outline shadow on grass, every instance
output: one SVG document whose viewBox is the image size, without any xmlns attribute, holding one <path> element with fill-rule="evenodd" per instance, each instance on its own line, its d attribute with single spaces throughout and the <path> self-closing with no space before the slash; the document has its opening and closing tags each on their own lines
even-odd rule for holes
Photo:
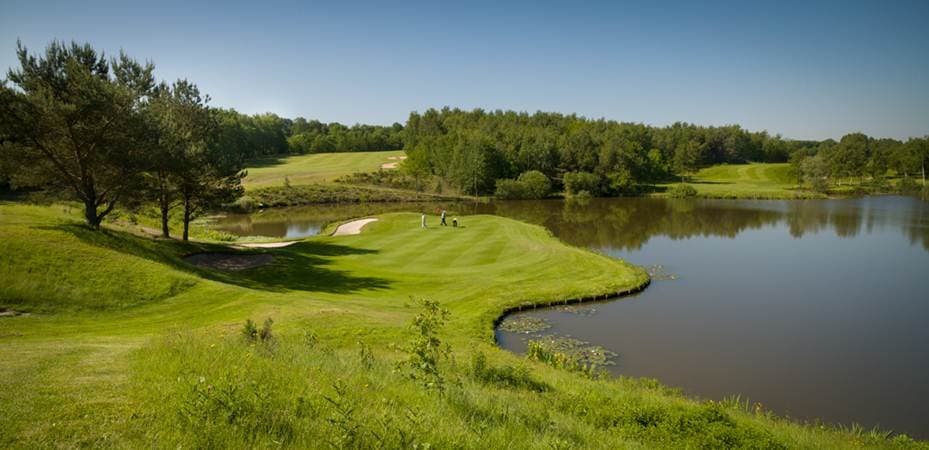
<svg viewBox="0 0 929 450">
<path fill-rule="evenodd" d="M 324 267 L 332 262 L 333 257 L 353 255 L 375 254 L 376 251 L 328 243 L 314 242 L 302 242 L 288 247 L 272 251 L 276 261 L 270 265 L 225 275 L 232 278 L 231 282 L 253 288 L 276 291 L 283 290 L 297 290 L 333 293 L 349 293 L 362 290 L 385 289 L 389 287 L 389 281 L 384 278 L 356 276 L 347 271 L 336 270 Z"/>
<path fill-rule="evenodd" d="M 323 242 L 302 242 L 286 248 L 272 249 L 236 250 L 224 245 L 164 240 L 153 240 L 136 236 L 126 232 L 103 229 L 95 230 L 81 224 L 63 224 L 39 228 L 68 233 L 86 244 L 109 249 L 153 261 L 202 278 L 259 290 L 273 291 L 298 290 L 334 293 L 349 293 L 365 289 L 383 289 L 389 287 L 389 281 L 381 278 L 355 276 L 348 272 L 325 268 L 334 257 L 376 253 L 376 251 Z M 234 272 L 224 272 L 195 266 L 181 259 L 186 255 L 205 252 L 235 254 L 251 254 L 270 253 L 276 258 L 271 265 Z"/>
<path fill-rule="evenodd" d="M 686 183 L 700 185 L 698 184 L 713 185 L 727 185 L 734 184 L 733 182 L 721 181 L 698 180 L 691 180 Z"/>
<path fill-rule="evenodd" d="M 251 168 L 262 168 L 266 167 L 275 166 L 283 163 L 285 158 L 288 156 L 295 156 L 293 155 L 274 155 L 270 156 L 266 156 L 250 160 L 246 163 L 246 167 Z"/>
</svg>

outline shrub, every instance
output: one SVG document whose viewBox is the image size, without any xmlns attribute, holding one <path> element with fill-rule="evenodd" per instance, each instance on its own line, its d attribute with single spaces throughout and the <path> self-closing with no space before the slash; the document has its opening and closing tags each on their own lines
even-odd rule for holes
<svg viewBox="0 0 929 450">
<path fill-rule="evenodd" d="M 518 180 L 523 186 L 525 198 L 536 199 L 541 199 L 547 197 L 551 191 L 551 181 L 543 172 L 532 170 L 523 173 L 519 176 Z"/>
<path fill-rule="evenodd" d="M 263 324 L 262 328 L 258 331 L 258 336 L 261 341 L 265 342 L 269 341 L 273 339 L 272 329 L 273 321 L 271 318 L 267 318 Z"/>
<path fill-rule="evenodd" d="M 692 186 L 688 184 L 681 183 L 673 186 L 667 190 L 669 197 L 674 198 L 691 198 L 697 196 L 697 190 Z"/>
<path fill-rule="evenodd" d="M 583 201 L 585 200 L 590 200 L 588 199 L 592 198 L 592 194 L 589 191 L 585 190 L 581 190 L 583 191 L 578 192 L 571 197 L 574 199 Z"/>
<path fill-rule="evenodd" d="M 563 180 L 565 190 L 567 194 L 573 196 L 578 194 L 585 190 L 589 195 L 594 196 L 598 195 L 602 192 L 600 188 L 601 180 L 597 175 L 587 172 L 569 172 L 564 175 Z"/>
<path fill-rule="evenodd" d="M 551 182 L 547 176 L 541 172 L 532 170 L 525 172 L 519 176 L 518 180 L 506 179 L 500 179 L 496 181 L 495 197 L 502 199 L 541 199 L 547 197 L 551 191 Z"/>
<path fill-rule="evenodd" d="M 438 302 L 422 299 L 418 303 L 423 307 L 423 311 L 415 316 L 409 327 L 413 334 L 406 351 L 408 355 L 407 359 L 398 363 L 398 371 L 405 372 L 408 377 L 419 382 L 428 389 L 444 390 L 444 379 L 439 370 L 439 363 L 450 355 L 450 348 L 442 343 L 438 336 L 438 330 L 448 321 L 449 311 L 440 307 Z"/>
<path fill-rule="evenodd" d="M 236 210 L 247 213 L 251 212 L 256 209 L 260 206 L 257 201 L 253 198 L 247 195 L 241 197 L 232 203 L 231 207 Z"/>
<path fill-rule="evenodd" d="M 360 364 L 364 369 L 369 370 L 374 367 L 374 356 L 372 351 L 369 346 L 364 343 L 359 341 L 358 343 L 360 347 L 359 354 Z"/>
<path fill-rule="evenodd" d="M 247 319 L 241 331 L 243 338 L 247 341 L 255 341 L 258 336 L 258 330 L 255 324 L 251 319 Z"/>
<path fill-rule="evenodd" d="M 261 329 L 258 329 L 255 323 L 251 319 L 247 319 L 241 331 L 241 333 L 244 339 L 249 342 L 254 342 L 259 340 L 262 342 L 268 342 L 272 341 L 274 337 L 272 331 L 273 320 L 271 318 L 267 318 L 263 324 Z"/>
<path fill-rule="evenodd" d="M 509 179 L 498 179 L 496 183 L 495 197 L 501 199 L 522 199 L 526 198 L 525 186 L 520 181 Z"/>
<path fill-rule="evenodd" d="M 197 233 L 202 238 L 214 241 L 225 242 L 233 242 L 238 240 L 238 236 L 227 232 L 216 230 L 210 229 L 206 229 Z"/>
<path fill-rule="evenodd" d="M 898 192 L 906 194 L 910 194 L 919 192 L 920 187 L 916 181 L 909 177 L 905 177 L 901 179 L 897 185 Z"/>
</svg>

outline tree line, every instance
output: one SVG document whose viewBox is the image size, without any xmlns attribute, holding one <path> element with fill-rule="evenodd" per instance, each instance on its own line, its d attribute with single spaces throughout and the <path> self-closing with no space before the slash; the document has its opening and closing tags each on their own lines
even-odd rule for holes
<svg viewBox="0 0 929 450">
<path fill-rule="evenodd" d="M 926 138 L 904 142 L 888 139 L 873 139 L 858 133 L 849 134 L 839 142 L 791 140 L 763 132 L 750 132 L 736 125 L 714 127 L 681 123 L 660 127 L 544 112 L 485 111 L 479 108 L 469 111 L 447 108 L 411 113 L 405 127 L 404 140 L 407 155 L 406 168 L 415 178 L 438 176 L 466 192 L 478 195 L 494 193 L 535 192 L 528 184 L 520 186 L 520 176 L 526 174 L 539 186 L 538 173 L 544 174 L 553 184 L 569 193 L 586 192 L 591 195 L 626 195 L 639 193 L 660 182 L 689 177 L 701 167 L 721 163 L 771 162 L 794 162 L 801 177 L 810 172 L 802 169 L 805 157 L 824 162 L 827 177 L 850 176 L 884 177 L 894 173 L 906 177 L 923 173 L 929 159 Z"/>
<path fill-rule="evenodd" d="M 183 79 L 170 83 L 155 80 L 153 63 L 140 63 L 123 53 L 110 59 L 89 45 L 54 41 L 48 46 L 43 54 L 31 54 L 20 42 L 16 45 L 20 67 L 10 70 L 0 86 L 0 153 L 4 176 L 14 187 L 40 187 L 54 191 L 66 191 L 82 203 L 86 222 L 95 229 L 118 205 L 131 208 L 147 204 L 157 205 L 161 212 L 163 235 L 169 236 L 168 220 L 172 211 L 180 209 L 183 219 L 183 238 L 187 241 L 190 221 L 203 211 L 234 199 L 241 194 L 241 181 L 248 152 L 222 145 L 233 139 L 225 126 L 226 112 L 208 107 L 209 97 L 201 93 L 195 84 Z"/>
<path fill-rule="evenodd" d="M 358 124 L 347 126 L 337 122 L 327 123 L 298 117 L 294 119 L 284 118 L 272 113 L 253 115 L 242 114 L 232 109 L 222 109 L 217 111 L 222 126 L 228 139 L 224 146 L 231 148 L 238 147 L 237 152 L 244 152 L 251 158 L 297 154 L 397 150 L 403 148 L 403 126 L 398 123 L 388 126 Z"/>
<path fill-rule="evenodd" d="M 851 133 L 837 141 L 799 141 L 742 129 L 738 125 L 711 127 L 682 123 L 658 127 L 553 113 L 443 109 L 411 113 L 405 126 L 342 125 L 298 118 L 291 120 L 273 114 L 245 115 L 231 109 L 213 108 L 195 84 L 183 79 L 170 83 L 155 80 L 153 63 L 140 63 L 123 53 L 110 59 L 89 45 L 54 41 L 40 54 L 32 54 L 17 42 L 18 68 L 11 69 L 0 83 L 0 184 L 65 191 L 83 203 L 86 222 L 96 228 L 119 204 L 130 208 L 155 204 L 161 213 L 163 235 L 169 236 L 170 213 L 179 208 L 183 222 L 183 238 L 187 240 L 190 221 L 204 211 L 241 196 L 245 165 L 250 159 L 298 153 L 406 149 L 405 170 L 418 181 L 437 176 L 466 192 L 479 195 L 495 193 L 508 198 L 539 198 L 558 188 L 572 195 L 630 195 L 650 189 L 657 183 L 689 177 L 702 166 L 722 163 L 791 162 L 799 180 L 825 192 L 830 184 L 847 180 L 900 178 L 899 186 L 916 186 L 915 178 L 925 179 L 929 156 L 929 138 L 901 140 L 871 138 L 861 133 Z"/>
<path fill-rule="evenodd" d="M 885 181 L 888 176 L 892 175 L 900 178 L 898 185 L 900 191 L 914 191 L 919 188 L 914 179 L 919 177 L 926 186 L 926 171 L 929 164 L 929 138 L 913 138 L 906 141 L 873 138 L 861 133 L 851 133 L 844 136 L 837 142 L 830 139 L 807 146 L 792 154 L 790 160 L 799 181 L 809 184 L 813 190 L 825 192 L 831 184 L 846 182 L 859 182 L 865 179 L 880 183 Z"/>
<path fill-rule="evenodd" d="M 86 223 L 96 228 L 119 204 L 130 209 L 153 204 L 160 210 L 162 234 L 168 238 L 171 213 L 178 208 L 183 221 L 183 239 L 188 240 L 190 222 L 204 211 L 232 201 L 242 194 L 241 181 L 247 161 L 262 157 L 315 152 L 385 150 L 402 148 L 403 126 L 344 125 L 297 118 L 292 120 L 272 114 L 245 115 L 234 110 L 210 107 L 209 98 L 192 82 L 182 79 L 170 83 L 155 80 L 153 63 L 141 63 L 122 52 L 110 59 L 87 44 L 53 42 L 40 54 L 32 54 L 18 41 L 17 46 L 18 68 L 10 69 L 5 80 L 0 80 L 0 185 L 16 188 L 42 188 L 48 191 L 67 192 L 83 204 Z"/>
</svg>

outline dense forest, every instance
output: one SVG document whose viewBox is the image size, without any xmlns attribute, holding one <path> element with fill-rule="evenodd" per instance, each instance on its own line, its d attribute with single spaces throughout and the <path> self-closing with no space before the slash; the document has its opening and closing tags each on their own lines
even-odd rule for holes
<svg viewBox="0 0 929 450">
<path fill-rule="evenodd" d="M 216 109 L 225 138 L 223 144 L 230 152 L 247 155 L 251 158 L 289 154 L 397 150 L 402 148 L 403 126 L 397 123 L 390 126 L 383 126 L 359 124 L 348 126 L 335 122 L 326 124 L 316 120 L 308 120 L 302 117 L 292 119 L 284 118 L 272 113 L 249 115 L 243 114 L 231 109 Z"/>
<path fill-rule="evenodd" d="M 585 191 L 591 195 L 624 195 L 640 193 L 657 183 L 674 179 L 684 179 L 703 166 L 725 163 L 766 162 L 792 162 L 799 181 L 806 181 L 819 189 L 825 180 L 846 178 L 923 177 L 929 160 L 929 141 L 925 138 L 905 142 L 889 139 L 876 139 L 857 133 L 847 135 L 839 141 L 803 141 L 786 139 L 763 132 L 750 132 L 736 125 L 711 127 L 682 123 L 659 127 L 543 112 L 486 111 L 479 109 L 468 111 L 446 108 L 410 114 L 405 131 L 405 148 L 408 155 L 407 170 L 416 177 L 439 176 L 464 191 L 476 194 L 498 193 L 505 197 L 536 197 L 539 191 L 532 186 L 545 185 L 540 174 L 570 194 Z"/>
</svg>

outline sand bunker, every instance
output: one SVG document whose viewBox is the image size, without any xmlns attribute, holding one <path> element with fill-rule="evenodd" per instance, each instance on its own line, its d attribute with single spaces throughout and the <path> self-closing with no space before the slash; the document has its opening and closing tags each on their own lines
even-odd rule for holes
<svg viewBox="0 0 929 450">
<path fill-rule="evenodd" d="M 274 262 L 274 257 L 269 254 L 238 254 L 216 253 L 198 253 L 184 257 L 184 260 L 196 266 L 225 271 L 238 271 L 263 266 Z"/>
<path fill-rule="evenodd" d="M 235 247 L 250 248 L 281 248 L 289 246 L 294 244 L 299 241 L 286 241 L 284 242 L 279 242 L 257 243 L 244 243 L 236 244 Z"/>
<path fill-rule="evenodd" d="M 397 168 L 399 163 L 395 162 L 390 162 L 392 163 L 385 163 L 380 166 L 382 170 L 383 169 L 395 169 Z"/>
<path fill-rule="evenodd" d="M 375 218 L 368 218 L 366 219 L 361 219 L 345 223 L 337 227 L 336 231 L 333 234 L 333 236 L 354 235 L 360 234 L 362 228 L 369 223 L 379 220 Z"/>
</svg>

